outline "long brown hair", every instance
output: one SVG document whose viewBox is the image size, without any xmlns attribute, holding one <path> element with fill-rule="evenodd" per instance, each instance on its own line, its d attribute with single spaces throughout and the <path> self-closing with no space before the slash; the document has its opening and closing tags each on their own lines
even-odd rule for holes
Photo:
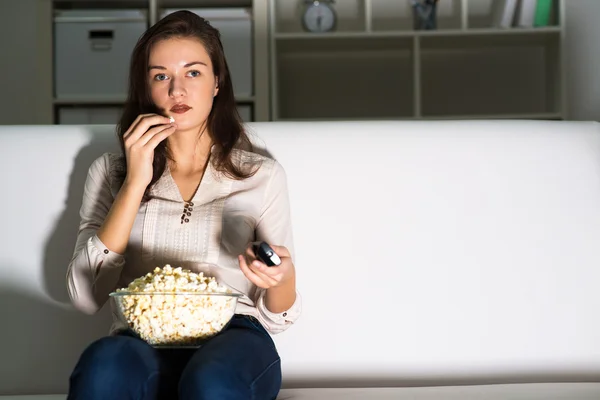
<svg viewBox="0 0 600 400">
<path fill-rule="evenodd" d="M 189 11 L 177 11 L 163 18 L 145 32 L 138 41 L 132 53 L 129 75 L 128 95 L 121 118 L 117 126 L 117 134 L 124 157 L 126 156 L 123 136 L 138 115 L 148 113 L 162 114 L 152 100 L 147 75 L 150 53 L 154 44 L 162 40 L 173 38 L 196 38 L 203 44 L 211 59 L 214 74 L 217 79 L 219 90 L 207 120 L 206 126 L 216 150 L 211 157 L 211 161 L 216 169 L 235 179 L 243 179 L 253 175 L 256 171 L 246 171 L 237 166 L 232 157 L 232 151 L 236 147 L 252 150 L 252 145 L 244 129 L 242 121 L 237 109 L 231 78 L 225 57 L 219 31 L 213 27 L 203 18 Z M 153 164 L 153 177 L 145 192 L 144 199 L 148 200 L 148 192 L 165 171 L 167 161 L 170 157 L 165 140 L 155 148 Z M 127 173 L 125 162 L 123 177 Z"/>
</svg>

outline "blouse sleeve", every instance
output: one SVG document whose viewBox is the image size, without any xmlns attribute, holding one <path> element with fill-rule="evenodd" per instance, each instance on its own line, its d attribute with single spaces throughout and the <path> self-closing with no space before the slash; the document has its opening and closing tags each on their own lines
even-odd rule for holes
<svg viewBox="0 0 600 400">
<path fill-rule="evenodd" d="M 286 175 L 284 169 L 277 161 L 273 161 L 270 175 L 266 189 L 260 217 L 256 229 L 256 239 L 275 245 L 284 246 L 289 250 L 293 262 L 295 263 L 295 254 L 292 231 L 290 207 Z M 265 304 L 266 289 L 259 289 L 256 304 L 260 321 L 269 332 L 275 334 L 283 331 L 290 327 L 299 317 L 301 313 L 301 297 L 297 290 L 295 302 L 288 310 L 278 313 L 274 313 L 268 310 Z"/>
<path fill-rule="evenodd" d="M 82 203 L 80 210 L 80 223 L 74 253 L 67 271 L 67 286 L 70 298 L 76 308 L 88 314 L 93 314 L 99 310 L 108 299 L 110 293 L 116 286 L 125 262 L 123 255 L 110 251 L 99 239 L 96 233 L 104 221 L 114 200 L 110 187 L 109 170 L 110 159 L 108 154 L 105 154 L 93 162 L 89 169 L 84 188 Z"/>
</svg>

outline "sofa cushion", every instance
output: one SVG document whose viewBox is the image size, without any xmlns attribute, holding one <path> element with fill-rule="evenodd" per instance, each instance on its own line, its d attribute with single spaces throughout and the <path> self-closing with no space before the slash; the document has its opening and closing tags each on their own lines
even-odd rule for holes
<svg viewBox="0 0 600 400">
<path fill-rule="evenodd" d="M 456 386 L 420 387 L 386 388 L 298 389 L 282 390 L 277 400 L 393 400 L 507 400 L 596 400 L 600 398 L 600 383 L 543 383 L 539 384 L 513 384 L 491 385 Z"/>
<path fill-rule="evenodd" d="M 550 381 L 600 379 L 600 321 L 598 317 L 600 269 L 600 124 L 558 121 L 368 121 L 362 122 L 264 122 L 251 127 L 268 152 L 281 162 L 288 176 L 298 263 L 298 287 L 303 296 L 303 314 L 294 327 L 274 337 L 281 356 L 285 386 L 397 386 L 413 382 L 432 384 L 498 382 L 502 379 Z M 66 294 L 65 277 L 79 223 L 79 212 L 87 168 L 102 152 L 118 150 L 112 126 L 0 126 L 0 169 L 11 172 L 2 179 L 8 194 L 0 199 L 0 314 L 9 326 L 0 333 L 0 341 L 5 344 L 0 365 L 0 393 L 65 393 L 72 368 L 87 345 L 107 332 L 111 318 L 109 306 L 93 317 L 72 310 Z"/>
<path fill-rule="evenodd" d="M 283 389 L 277 399 L 282 400 L 409 400 L 501 400 L 509 399 L 518 400 L 597 400 L 600 396 L 600 383 L 536 383 L 534 384 L 509 384 L 460 386 L 418 387 L 387 388 L 319 388 Z M 0 400 L 65 400 L 67 395 L 40 395 L 38 396 L 0 396 Z"/>
</svg>

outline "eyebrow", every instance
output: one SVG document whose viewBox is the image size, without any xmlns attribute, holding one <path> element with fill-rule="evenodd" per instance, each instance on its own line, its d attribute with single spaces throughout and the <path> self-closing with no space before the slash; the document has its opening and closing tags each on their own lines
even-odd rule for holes
<svg viewBox="0 0 600 400">
<path fill-rule="evenodd" d="M 194 61 L 184 65 L 184 68 L 186 68 L 190 67 L 194 65 L 202 65 L 206 67 L 209 66 L 204 62 L 198 61 Z M 149 66 L 148 68 L 148 72 L 149 71 L 153 69 L 165 70 L 167 69 L 163 66 Z"/>
</svg>

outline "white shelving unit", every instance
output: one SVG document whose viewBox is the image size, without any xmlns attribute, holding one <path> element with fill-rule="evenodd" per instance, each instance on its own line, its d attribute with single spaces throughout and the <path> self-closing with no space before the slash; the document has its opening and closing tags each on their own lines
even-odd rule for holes
<svg viewBox="0 0 600 400">
<path fill-rule="evenodd" d="M 265 0 L 129 0 L 106 2 L 94 0 L 53 0 L 54 10 L 65 9 L 141 9 L 147 16 L 148 26 L 154 25 L 164 10 L 182 8 L 189 9 L 219 7 L 243 7 L 251 10 L 252 30 L 252 92 L 236 95 L 236 100 L 243 115 L 247 114 L 247 119 L 257 121 L 264 121 L 269 119 L 268 38 L 267 4 Z M 125 101 L 125 95 L 104 95 L 91 93 L 73 96 L 56 95 L 56 89 L 53 98 L 54 122 L 58 123 L 60 111 L 82 109 L 92 109 L 99 110 L 99 115 L 103 115 L 106 120 L 106 115 L 118 115 L 120 109 Z M 92 120 L 80 122 L 98 123 Z M 95 22 L 102 22 L 100 18 Z M 52 85 L 56 88 L 56 82 Z"/>
<path fill-rule="evenodd" d="M 269 0 L 271 115 L 272 120 L 339 119 L 438 119 L 493 118 L 562 119 L 565 114 L 565 74 L 563 49 L 564 33 L 564 0 L 554 0 L 554 12 L 549 26 L 532 28 L 492 28 L 492 0 L 446 0 L 438 3 L 438 29 L 430 31 L 413 31 L 412 10 L 407 0 L 345 0 L 334 3 L 338 19 L 336 31 L 318 34 L 305 32 L 301 24 L 303 0 Z"/>
</svg>

